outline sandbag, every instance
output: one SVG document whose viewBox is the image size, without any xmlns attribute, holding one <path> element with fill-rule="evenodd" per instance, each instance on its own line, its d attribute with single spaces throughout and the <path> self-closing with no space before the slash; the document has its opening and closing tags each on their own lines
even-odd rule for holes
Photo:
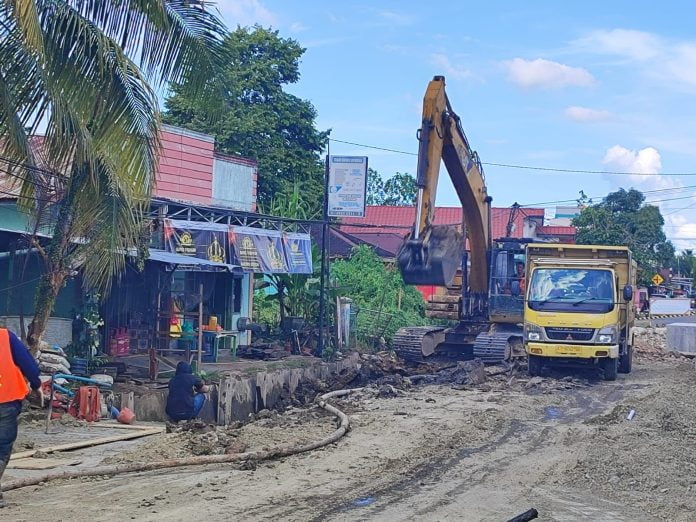
<svg viewBox="0 0 696 522">
<path fill-rule="evenodd" d="M 39 367 L 41 371 L 49 374 L 58 373 L 70 374 L 71 373 L 69 369 L 63 365 L 54 363 L 41 361 L 39 364 Z"/>
<path fill-rule="evenodd" d="M 70 364 L 66 358 L 59 355 L 52 354 L 50 353 L 42 352 L 39 358 L 39 362 L 44 362 L 63 365 L 65 367 L 69 369 L 70 368 Z"/>
</svg>

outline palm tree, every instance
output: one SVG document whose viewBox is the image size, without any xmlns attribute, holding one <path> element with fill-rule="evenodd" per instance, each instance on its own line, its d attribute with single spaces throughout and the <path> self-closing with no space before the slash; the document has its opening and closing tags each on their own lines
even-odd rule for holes
<svg viewBox="0 0 696 522">
<path fill-rule="evenodd" d="M 163 89 L 172 81 L 185 81 L 195 87 L 207 87 L 222 59 L 221 41 L 227 30 L 203 0 L 0 0 L 0 169 L 21 185 L 20 206 L 39 222 L 50 215 L 53 237 L 45 246 L 33 241 L 43 260 L 45 271 L 37 289 L 34 319 L 28 329 L 28 345 L 36 350 L 60 289 L 76 268 L 80 267 L 88 286 L 106 291 L 125 265 L 125 254 L 138 245 L 156 167 L 160 118 L 156 89 Z M 32 136 L 43 130 L 44 138 L 30 147 Z"/>
</svg>

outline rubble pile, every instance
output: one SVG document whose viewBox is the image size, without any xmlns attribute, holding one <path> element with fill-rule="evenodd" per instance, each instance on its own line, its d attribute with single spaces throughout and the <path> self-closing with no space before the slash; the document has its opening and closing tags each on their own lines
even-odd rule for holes
<svg viewBox="0 0 696 522">
<path fill-rule="evenodd" d="M 669 351 L 667 347 L 666 336 L 666 328 L 638 327 L 633 327 L 633 345 L 634 353 L 639 359 L 650 361 L 659 361 L 669 359 L 678 358 L 681 356 L 676 352 Z"/>
<path fill-rule="evenodd" d="M 657 508 L 663 520 L 691 520 L 690 515 L 680 519 L 676 514 L 693 513 L 696 503 L 693 493 L 696 486 L 692 473 L 696 466 L 696 455 L 691 444 L 696 433 L 696 403 L 684 398 L 690 396 L 694 380 L 694 365 L 683 361 L 669 371 L 659 393 L 652 393 L 639 399 L 628 399 L 608 412 L 587 420 L 584 424 L 593 431 L 586 433 L 585 438 L 594 440 L 588 451 L 581 454 L 573 467 L 562 478 L 561 483 L 575 487 L 589 487 L 618 500 L 625 498 L 626 491 L 630 491 L 639 506 Z M 569 435 L 566 445 L 573 446 L 577 443 L 577 435 Z"/>
<path fill-rule="evenodd" d="M 183 435 L 184 447 L 191 455 L 199 456 L 204 455 L 239 453 L 246 451 L 246 444 L 239 439 L 241 424 L 237 423 L 226 426 L 216 426 L 196 419 L 189 421 L 167 425 L 167 432 Z"/>
</svg>

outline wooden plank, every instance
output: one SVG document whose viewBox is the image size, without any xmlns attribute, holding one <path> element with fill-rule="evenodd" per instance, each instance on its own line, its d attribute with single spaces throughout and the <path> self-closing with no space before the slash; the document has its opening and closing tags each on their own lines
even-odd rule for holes
<svg viewBox="0 0 696 522">
<path fill-rule="evenodd" d="M 158 434 L 164 432 L 166 428 L 154 428 L 146 430 L 135 430 L 129 433 L 124 434 L 81 441 L 77 442 L 45 447 L 16 453 L 11 455 L 11 460 L 32 457 L 36 452 L 51 453 L 65 451 L 106 444 L 114 442 L 118 442 Z"/>
<path fill-rule="evenodd" d="M 448 312 L 434 311 L 426 310 L 425 315 L 429 318 L 433 318 L 453 320 L 459 320 L 459 314 L 456 312 Z"/>
<path fill-rule="evenodd" d="M 439 303 L 429 302 L 425 304 L 427 310 L 435 311 L 439 311 L 456 312 L 458 309 L 458 305 L 455 303 Z"/>
<path fill-rule="evenodd" d="M 430 298 L 429 302 L 434 303 L 458 303 L 462 296 L 456 295 L 434 295 Z"/>
<path fill-rule="evenodd" d="M 10 461 L 7 466 L 8 469 L 42 470 L 55 468 L 61 466 L 73 466 L 81 463 L 83 460 L 75 459 L 40 458 L 33 458 L 22 458 Z"/>
<path fill-rule="evenodd" d="M 96 422 L 89 425 L 90 428 L 122 429 L 123 430 L 138 430 L 142 431 L 154 429 L 159 427 L 148 425 L 141 425 L 133 424 L 131 425 L 114 422 L 110 422 L 100 421 L 101 422 Z"/>
</svg>

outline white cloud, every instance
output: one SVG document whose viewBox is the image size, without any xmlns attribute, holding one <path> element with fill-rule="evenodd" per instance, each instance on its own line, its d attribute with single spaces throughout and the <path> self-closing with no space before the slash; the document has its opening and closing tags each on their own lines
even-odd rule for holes
<svg viewBox="0 0 696 522">
<path fill-rule="evenodd" d="M 666 58 L 661 64 L 667 74 L 682 83 L 692 87 L 696 87 L 696 43 L 686 43 L 674 47 Z"/>
<path fill-rule="evenodd" d="M 523 88 L 558 88 L 572 86 L 586 87 L 592 85 L 595 81 L 594 77 L 584 68 L 574 67 L 544 59 L 526 60 L 519 57 L 503 63 L 507 69 L 510 81 Z"/>
<path fill-rule="evenodd" d="M 455 78 L 460 80 L 469 78 L 473 75 L 469 70 L 464 67 L 458 66 L 453 64 L 446 55 L 437 53 L 431 55 L 431 62 L 443 72 L 446 77 Z"/>
<path fill-rule="evenodd" d="M 678 189 L 684 185 L 680 182 L 670 177 L 659 175 L 662 169 L 661 155 L 655 147 L 648 147 L 638 150 L 632 150 L 619 145 L 615 145 L 607 150 L 602 163 L 614 171 L 632 173 L 636 174 L 624 177 L 611 176 L 614 184 L 628 188 L 625 181 L 629 180 L 630 185 L 641 191 L 674 189 Z M 676 196 L 663 194 L 665 200 Z M 655 195 L 654 199 L 664 199 Z"/>
<path fill-rule="evenodd" d="M 680 40 L 668 39 L 655 34 L 641 31 L 622 29 L 594 31 L 570 44 L 578 51 L 617 57 L 628 61 L 640 72 L 646 76 L 666 82 L 669 87 L 693 90 L 696 86 L 696 40 Z"/>
<path fill-rule="evenodd" d="M 692 209 L 696 208 L 696 197 L 691 190 L 685 188 L 682 182 L 670 177 L 659 175 L 662 169 L 661 157 L 659 151 L 653 147 L 648 147 L 637 151 L 628 149 L 617 144 L 607 150 L 602 162 L 613 170 L 641 174 L 652 174 L 648 176 L 629 176 L 625 177 L 611 176 L 613 184 L 627 189 L 633 187 L 642 191 L 661 191 L 646 194 L 646 202 L 660 207 L 666 225 L 665 232 L 675 245 L 676 249 L 693 248 L 694 244 L 693 240 L 679 239 L 696 237 L 696 220 Z M 631 181 L 628 187 L 625 182 L 627 177 Z"/>
<path fill-rule="evenodd" d="M 643 174 L 658 174 L 662 168 L 661 157 L 659 151 L 652 147 L 647 147 L 638 151 L 631 150 L 619 145 L 614 145 L 606 151 L 603 161 L 603 164 L 617 168 L 620 172 L 629 172 Z"/>
<path fill-rule="evenodd" d="M 641 31 L 621 29 L 599 30 L 591 32 L 587 36 L 575 41 L 574 44 L 579 47 L 597 53 L 615 55 L 635 60 L 646 60 L 654 58 L 663 52 L 663 43 L 661 39 L 653 34 Z"/>
<path fill-rule="evenodd" d="M 687 210 L 693 208 L 693 204 L 682 207 L 682 211 L 678 213 L 671 213 L 667 212 L 664 216 L 665 220 L 665 233 L 678 250 L 692 249 L 696 246 L 693 238 L 696 238 L 696 223 L 694 219 L 693 211 Z"/>
<path fill-rule="evenodd" d="M 406 26 L 413 25 L 416 20 L 414 16 L 406 13 L 383 9 L 378 11 L 377 15 L 390 25 L 399 26 Z"/>
<path fill-rule="evenodd" d="M 239 25 L 244 26 L 251 26 L 255 24 L 259 24 L 263 26 L 267 26 L 278 27 L 278 19 L 277 15 L 267 8 L 258 0 L 236 0 L 232 1 L 228 0 L 219 3 L 219 8 L 226 22 L 231 26 Z"/>
<path fill-rule="evenodd" d="M 592 109 L 579 106 L 568 106 L 564 112 L 565 116 L 574 121 L 583 123 L 604 121 L 609 119 L 613 116 L 609 111 Z"/>
<path fill-rule="evenodd" d="M 299 33 L 305 31 L 309 29 L 309 27 L 305 25 L 300 22 L 293 22 L 290 26 L 289 28 L 291 32 L 295 33 Z"/>
</svg>

